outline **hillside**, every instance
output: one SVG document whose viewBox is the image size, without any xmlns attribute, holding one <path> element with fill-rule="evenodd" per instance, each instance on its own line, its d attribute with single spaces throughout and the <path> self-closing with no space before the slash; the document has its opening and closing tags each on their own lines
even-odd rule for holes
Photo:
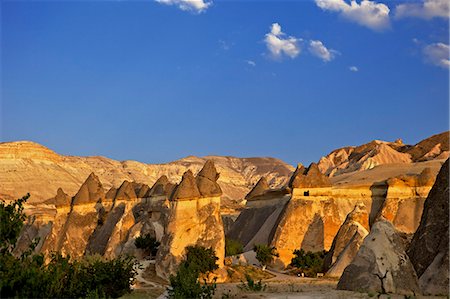
<svg viewBox="0 0 450 299">
<path fill-rule="evenodd" d="M 125 180 L 152 185 L 161 175 L 165 175 L 174 183 L 178 183 L 186 170 L 191 169 L 194 173 L 198 172 L 208 158 L 214 161 L 220 174 L 219 183 L 224 192 L 223 200 L 241 200 L 249 190 L 264 175 L 272 187 L 278 187 L 286 183 L 294 168 L 280 160 L 273 158 L 241 158 L 216 156 L 202 157 L 191 156 L 165 164 L 147 164 L 135 161 L 118 161 L 103 157 L 81 157 L 60 155 L 49 149 L 37 143 L 26 141 L 0 143 L 0 197 L 7 198 L 18 198 L 29 192 L 31 195 L 30 202 L 40 202 L 55 196 L 57 189 L 61 187 L 68 194 L 73 195 L 92 171 L 97 175 L 105 188 L 118 187 Z"/>
</svg>

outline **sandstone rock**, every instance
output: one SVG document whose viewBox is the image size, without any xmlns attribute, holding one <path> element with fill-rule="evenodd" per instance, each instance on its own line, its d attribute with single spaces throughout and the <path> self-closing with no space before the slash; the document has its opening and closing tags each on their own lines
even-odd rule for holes
<svg viewBox="0 0 450 299">
<path fill-rule="evenodd" d="M 65 193 L 62 189 L 63 188 L 58 188 L 56 197 L 55 198 L 55 205 L 56 207 L 69 206 L 71 205 L 72 198 Z"/>
<path fill-rule="evenodd" d="M 138 198 L 142 198 L 146 197 L 146 196 L 150 190 L 150 188 L 147 184 L 143 184 L 141 188 L 140 187 L 138 194 L 137 192 L 137 196 Z"/>
<path fill-rule="evenodd" d="M 408 250 L 408 254 L 419 278 L 419 282 L 421 289 L 425 294 L 439 295 L 445 295 L 449 294 L 449 271 L 448 267 L 449 257 L 449 223 L 448 219 L 449 215 L 449 160 L 447 160 L 442 167 L 437 177 L 436 181 L 427 198 L 424 205 L 424 209 L 420 224 L 412 240 Z"/>
<path fill-rule="evenodd" d="M 170 197 L 173 191 L 176 186 L 174 184 L 170 183 L 167 177 L 168 176 L 163 175 L 157 180 L 149 191 L 146 195 L 146 197 L 155 196 L 160 196 L 165 195 L 169 197 Z"/>
<path fill-rule="evenodd" d="M 432 159 L 437 156 L 441 154 L 442 152 L 449 151 L 449 131 L 447 131 L 442 133 L 434 135 L 421 141 L 415 145 L 406 149 L 405 152 L 411 155 L 413 161 L 422 161 Z"/>
<path fill-rule="evenodd" d="M 304 175 L 306 171 L 305 167 L 300 163 L 299 163 L 296 168 L 290 179 L 288 183 L 288 187 L 292 189 L 293 188 L 294 188 L 293 184 L 296 179 L 297 181 L 299 176 L 300 177 Z"/>
<path fill-rule="evenodd" d="M 217 182 L 219 175 L 212 160 L 207 160 L 207 161 L 202 169 L 198 174 L 196 178 L 196 181 L 200 194 L 205 197 L 208 196 L 222 196 L 222 191 L 220 187 Z"/>
<path fill-rule="evenodd" d="M 434 184 L 436 177 L 432 171 L 431 168 L 427 167 L 421 172 L 417 179 L 417 185 L 420 186 L 431 186 Z"/>
<path fill-rule="evenodd" d="M 127 200 L 136 199 L 137 197 L 133 184 L 133 183 L 126 181 L 124 181 L 117 191 L 115 198 L 117 200 Z"/>
<path fill-rule="evenodd" d="M 222 199 L 224 203 L 241 200 L 250 190 L 250 186 L 253 186 L 261 177 L 265 175 L 272 188 L 282 187 L 287 181 L 294 168 L 290 165 L 278 159 L 270 158 L 243 158 L 212 156 L 206 157 L 188 157 L 165 164 L 147 164 L 134 161 L 118 161 L 102 157 L 81 157 L 60 155 L 39 144 L 28 142 L 7 142 L 0 144 L 0 198 L 6 199 L 10 198 L 17 199 L 29 192 L 32 196 L 29 202 L 43 202 L 55 196 L 55 191 L 61 187 L 68 194 L 73 196 L 90 173 L 95 172 L 101 181 L 105 191 L 113 187 L 118 188 L 124 180 L 139 182 L 152 186 L 159 177 L 166 175 L 173 181 L 179 181 L 183 173 L 189 169 L 195 174 L 201 169 L 207 160 L 213 160 L 221 175 L 217 182 L 221 187 L 223 194 Z"/>
<path fill-rule="evenodd" d="M 291 188 L 304 188 L 327 187 L 331 187 L 331 183 L 328 177 L 321 173 L 316 163 L 311 163 L 311 165 L 301 174 L 302 167 L 298 168 L 294 174 L 293 178 L 291 180 Z"/>
<path fill-rule="evenodd" d="M 89 203 L 95 203 L 101 201 L 105 196 L 103 188 L 100 182 L 98 177 L 92 172 L 80 188 L 76 195 L 74 197 L 72 201 L 74 205 Z"/>
<path fill-rule="evenodd" d="M 198 198 L 201 196 L 200 191 L 199 191 L 194 177 L 192 171 L 188 170 L 183 175 L 182 179 L 180 183 L 175 189 L 173 194 L 171 198 L 171 200 L 178 200 L 189 199 Z"/>
<path fill-rule="evenodd" d="M 369 217 L 365 206 L 362 203 L 355 206 L 355 208 L 347 215 L 346 219 L 335 236 L 331 247 L 325 258 L 324 265 L 325 269 L 327 269 L 327 276 L 334 277 L 340 277 L 345 269 L 350 263 L 356 255 L 364 239 L 368 234 L 368 223 Z"/>
<path fill-rule="evenodd" d="M 409 295 L 413 295 L 418 293 L 419 289 L 417 276 L 407 254 L 405 252 L 405 246 L 404 241 L 389 221 L 380 219 L 373 225 L 370 233 L 365 239 L 356 256 L 349 266 L 346 267 L 339 281 L 337 288 L 343 290 L 348 290 L 368 292 L 389 293 Z"/>
<path fill-rule="evenodd" d="M 266 192 L 270 189 L 269 185 L 267 181 L 264 177 L 262 177 L 253 188 L 245 197 L 247 200 L 256 198 L 263 195 Z"/>
<path fill-rule="evenodd" d="M 105 196 L 106 200 L 111 201 L 113 201 L 116 197 L 117 192 L 117 188 L 113 187 L 111 187 L 108 191 Z"/>
</svg>

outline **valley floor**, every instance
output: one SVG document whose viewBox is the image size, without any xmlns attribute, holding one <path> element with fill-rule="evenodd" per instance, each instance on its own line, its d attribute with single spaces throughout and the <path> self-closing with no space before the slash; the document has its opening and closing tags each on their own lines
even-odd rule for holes
<svg viewBox="0 0 450 299">
<path fill-rule="evenodd" d="M 260 292 L 245 291 L 240 288 L 241 283 L 223 283 L 217 284 L 216 295 L 213 297 L 218 299 L 225 298 L 235 298 L 258 299 L 262 298 L 273 299 L 307 299 L 311 298 L 326 299 L 365 298 L 402 299 L 406 296 L 389 294 L 379 296 L 375 293 L 361 293 L 349 291 L 336 290 L 338 280 L 327 278 L 304 278 L 292 276 L 276 272 L 268 271 L 275 276 L 271 278 L 263 280 L 266 286 L 265 290 Z M 165 289 L 167 285 L 161 280 L 154 275 L 154 266 L 149 262 L 144 262 L 145 269 L 139 271 L 133 292 L 123 297 L 127 299 L 134 298 L 157 298 L 161 299 L 165 298 Z M 430 296 L 418 296 L 414 298 L 441 298 Z"/>
</svg>

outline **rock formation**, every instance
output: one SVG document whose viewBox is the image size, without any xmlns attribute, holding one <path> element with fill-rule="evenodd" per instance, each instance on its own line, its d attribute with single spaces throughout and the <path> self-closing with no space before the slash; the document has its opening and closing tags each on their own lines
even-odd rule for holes
<svg viewBox="0 0 450 299">
<path fill-rule="evenodd" d="M 166 231 L 161 243 L 157 258 L 156 270 L 158 275 L 164 278 L 168 278 L 169 274 L 174 273 L 185 252 L 185 247 L 192 245 L 199 245 L 208 248 L 213 248 L 218 258 L 218 265 L 222 267 L 224 259 L 225 236 L 222 221 L 220 214 L 220 188 L 217 184 L 218 174 L 213 163 L 208 161 L 200 172 L 196 180 L 191 171 L 187 171 L 183 176 L 182 180 L 173 193 L 170 199 L 171 203 Z M 201 187 L 197 185 L 201 183 Z M 198 190 L 201 189 L 202 193 Z"/>
<path fill-rule="evenodd" d="M 368 292 L 389 293 L 412 295 L 419 293 L 419 289 L 417 276 L 407 254 L 405 252 L 405 241 L 395 229 L 389 221 L 381 219 L 372 226 L 370 234 L 366 237 L 355 258 L 345 269 L 338 283 L 337 289 Z"/>
<path fill-rule="evenodd" d="M 297 188 L 316 188 L 331 187 L 331 183 L 328 177 L 321 173 L 316 163 L 312 163 L 306 170 L 303 166 L 298 167 L 291 178 L 290 182 L 290 186 L 292 189 Z"/>
<path fill-rule="evenodd" d="M 31 142 L 6 142 L 0 144 L 0 199 L 14 199 L 22 197 L 29 192 L 31 196 L 29 203 L 43 202 L 53 197 L 56 190 L 61 187 L 68 194 L 73 195 L 79 190 L 80 186 L 91 172 L 95 172 L 99 177 L 106 191 L 113 187 L 118 188 L 123 181 L 138 182 L 149 186 L 153 185 L 158 178 L 165 174 L 174 182 L 180 180 L 183 173 L 189 169 L 195 174 L 201 169 L 207 160 L 213 160 L 221 175 L 218 182 L 223 192 L 222 200 L 225 205 L 241 199 L 249 192 L 251 187 L 264 175 L 272 187 L 280 187 L 286 183 L 294 168 L 280 160 L 272 158 L 243 158 L 212 156 L 203 158 L 190 156 L 179 160 L 164 164 L 146 164 L 134 161 L 117 161 L 103 157 L 81 157 L 60 155 L 41 145 Z M 140 199 L 143 194 L 136 194 Z"/>
<path fill-rule="evenodd" d="M 449 295 L 449 289 L 449 219 L 449 160 L 447 160 L 442 167 L 437 177 L 436 181 L 427 198 L 424 205 L 424 209 L 420 224 L 412 239 L 411 243 L 407 252 L 416 271 L 419 278 L 419 284 L 421 289 L 424 294 L 439 295 Z"/>
<path fill-rule="evenodd" d="M 340 277 L 345 269 L 355 257 L 364 239 L 368 234 L 368 220 L 369 218 L 364 204 L 360 203 L 348 214 L 344 222 L 338 231 L 334 239 L 331 247 L 325 258 L 324 265 L 325 269 L 327 269 L 327 276 L 334 277 Z"/>
<path fill-rule="evenodd" d="M 253 188 L 245 197 L 245 199 L 249 200 L 257 198 L 261 196 L 270 189 L 269 185 L 264 177 L 261 177 L 261 178 Z"/>
<path fill-rule="evenodd" d="M 371 169 L 379 165 L 417 162 L 436 159 L 446 159 L 449 155 L 449 131 L 429 137 L 421 141 L 413 146 L 409 145 L 405 145 L 401 142 L 388 142 L 376 140 L 356 147 L 351 146 L 335 150 L 320 159 L 318 166 L 321 171 L 327 175 L 334 176 L 355 171 L 362 171 L 367 169 Z"/>
<path fill-rule="evenodd" d="M 93 173 L 91 173 L 79 190 L 73 199 L 73 205 L 77 205 L 95 203 L 100 202 L 104 199 L 105 195 L 102 185 L 98 177 Z"/>
</svg>

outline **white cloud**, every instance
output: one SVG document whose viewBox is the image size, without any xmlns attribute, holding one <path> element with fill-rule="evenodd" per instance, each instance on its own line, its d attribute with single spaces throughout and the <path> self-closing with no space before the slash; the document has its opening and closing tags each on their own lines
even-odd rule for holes
<svg viewBox="0 0 450 299">
<path fill-rule="evenodd" d="M 396 11 L 395 16 L 398 18 L 411 17 L 415 17 L 425 19 L 430 19 L 436 17 L 449 18 L 450 4 L 449 0 L 424 0 L 420 3 L 410 3 L 400 4 L 396 6 Z"/>
<path fill-rule="evenodd" d="M 338 54 L 338 52 L 334 50 L 326 48 L 324 44 L 321 41 L 317 40 L 311 40 L 309 44 L 309 49 L 310 53 L 326 62 L 328 62 L 334 59 L 336 54 Z"/>
<path fill-rule="evenodd" d="M 185 11 L 191 11 L 199 13 L 205 11 L 212 3 L 212 1 L 200 0 L 154 0 L 157 2 L 162 4 L 171 5 L 175 5 L 179 7 L 181 9 Z"/>
<path fill-rule="evenodd" d="M 359 70 L 359 68 L 355 66 L 351 66 L 350 65 L 349 70 L 353 72 L 358 72 Z"/>
<path fill-rule="evenodd" d="M 286 36 L 285 38 L 285 33 L 282 32 L 281 27 L 278 23 L 273 23 L 271 27 L 271 31 L 265 35 L 265 43 L 273 58 L 277 59 L 282 57 L 284 55 L 294 58 L 300 54 L 301 50 L 298 44 L 298 42 L 302 40 L 291 36 Z"/>
<path fill-rule="evenodd" d="M 382 3 L 377 3 L 373 1 L 363 0 L 358 4 L 355 0 L 351 0 L 350 5 L 344 0 L 315 0 L 316 5 L 323 10 L 331 11 L 340 13 L 341 16 L 360 25 L 365 26 L 371 29 L 379 31 L 390 27 L 389 14 L 390 10 L 388 6 Z"/>
<path fill-rule="evenodd" d="M 428 45 L 423 48 L 423 53 L 426 61 L 431 64 L 447 69 L 450 69 L 450 65 L 449 54 L 450 49 L 449 45 L 442 43 L 434 43 L 429 45 Z"/>
<path fill-rule="evenodd" d="M 256 67 L 256 63 L 254 61 L 250 60 L 245 60 L 245 62 L 249 65 L 254 67 L 255 65 Z"/>
<path fill-rule="evenodd" d="M 232 46 L 233 45 L 223 40 L 220 40 L 218 41 L 221 48 L 226 51 L 230 49 Z"/>
</svg>

